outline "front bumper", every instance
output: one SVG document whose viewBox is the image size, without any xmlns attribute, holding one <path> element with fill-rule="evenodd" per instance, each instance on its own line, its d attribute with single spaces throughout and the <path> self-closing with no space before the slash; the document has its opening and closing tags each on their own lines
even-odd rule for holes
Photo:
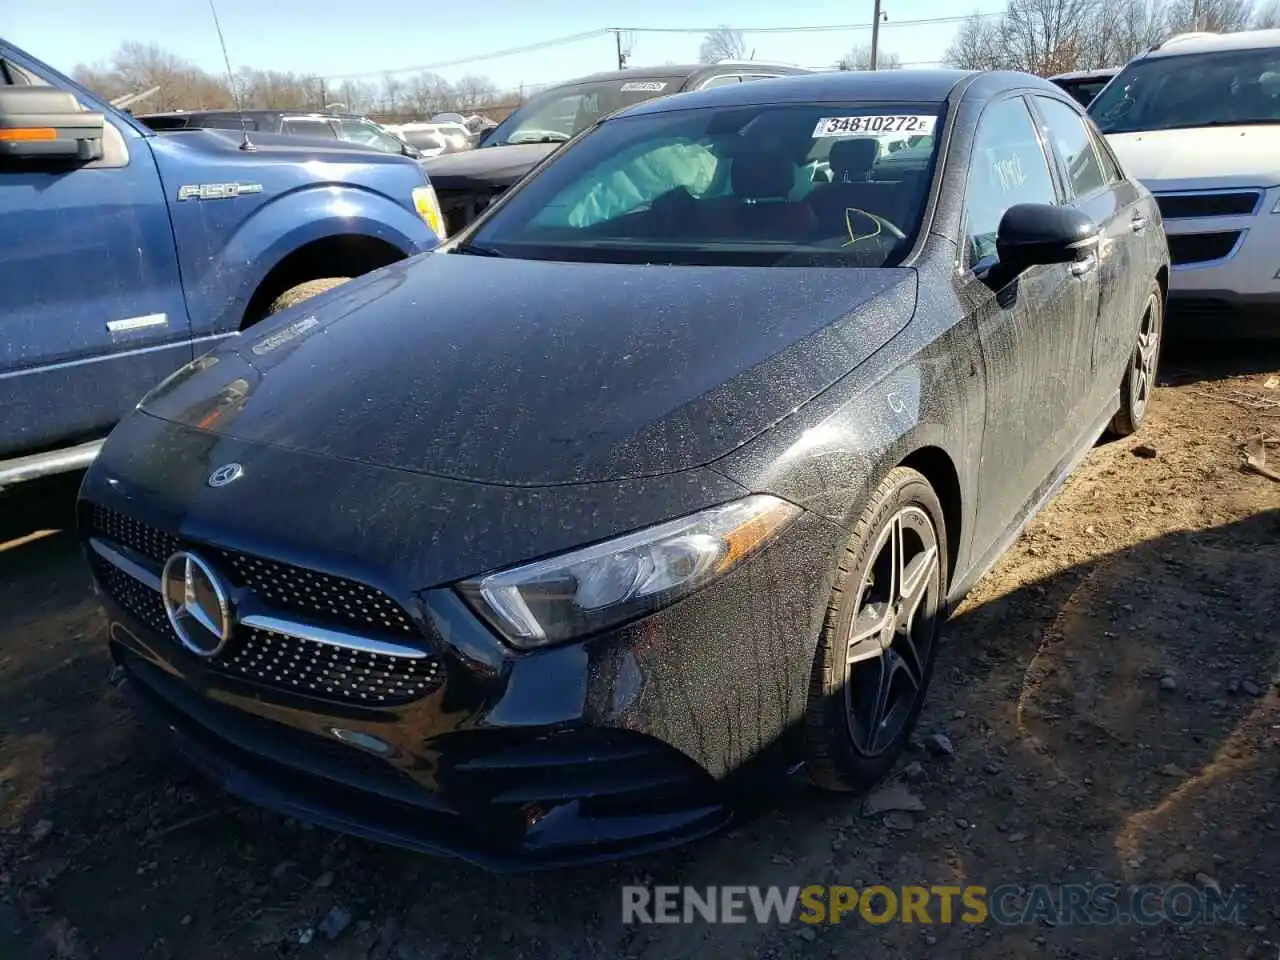
<svg viewBox="0 0 1280 960">
<path fill-rule="evenodd" d="M 795 733 L 802 718 L 814 643 L 829 589 L 814 558 L 832 555 L 844 535 L 825 521 L 805 514 L 765 550 L 699 593 L 647 618 L 585 641 L 521 655 L 504 647 L 449 588 L 404 593 L 396 569 L 380 569 L 402 550 L 336 570 L 331 552 L 306 552 L 322 535 L 286 515 L 276 528 L 266 522 L 271 498 L 285 515 L 298 492 L 280 485 L 252 449 L 148 418 L 131 418 L 120 432 L 144 436 L 196 479 L 230 458 L 247 464 L 241 503 L 259 521 L 252 530 L 189 496 L 181 516 L 174 509 L 180 482 L 145 469 L 148 457 L 130 457 L 111 441 L 85 480 L 81 528 L 99 544 L 106 537 L 151 571 L 176 548 L 197 550 L 234 578 L 237 590 L 292 606 L 313 602 L 306 586 L 320 584 L 332 615 L 355 607 L 397 627 L 396 642 L 424 653 L 412 683 L 393 688 L 395 656 L 360 654 L 335 665 L 323 645 L 242 628 L 212 660 L 186 650 L 168 627 L 154 589 L 88 550 L 110 625 L 110 643 L 122 688 L 141 714 L 199 768 L 234 794 L 291 816 L 384 842 L 466 859 L 492 869 L 553 867 L 641 853 L 694 839 L 724 826 L 736 806 L 776 782 L 797 757 Z M 387 483 L 387 471 L 313 459 L 310 472 L 334 471 L 317 486 L 358 498 L 363 483 L 387 497 L 405 496 L 440 502 L 439 480 Z M 386 503 L 387 530 L 364 530 L 368 542 L 388 546 L 407 513 Z M 411 629 L 380 605 L 378 595 L 394 602 Z M 98 512 L 128 519 L 104 524 Z M 261 597 L 241 596 L 246 611 Z"/>
<path fill-rule="evenodd" d="M 1171 258 L 1168 319 L 1175 332 L 1201 337 L 1280 337 L 1280 221 L 1280 214 L 1271 213 L 1280 201 L 1280 188 L 1171 189 L 1170 185 L 1156 185 L 1152 188 L 1162 209 Z"/>
</svg>

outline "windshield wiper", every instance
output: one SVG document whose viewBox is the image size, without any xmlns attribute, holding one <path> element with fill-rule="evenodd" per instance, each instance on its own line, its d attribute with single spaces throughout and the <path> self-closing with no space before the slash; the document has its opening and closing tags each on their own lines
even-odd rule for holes
<svg viewBox="0 0 1280 960">
<path fill-rule="evenodd" d="M 454 246 L 449 252 L 476 256 L 496 258 L 505 258 L 507 255 L 491 247 L 468 243 Z"/>
</svg>

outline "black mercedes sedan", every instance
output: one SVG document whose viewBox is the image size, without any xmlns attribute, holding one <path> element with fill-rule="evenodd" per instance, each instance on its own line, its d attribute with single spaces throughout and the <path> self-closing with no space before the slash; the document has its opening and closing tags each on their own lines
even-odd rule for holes
<svg viewBox="0 0 1280 960">
<path fill-rule="evenodd" d="M 191 364 L 152 391 L 114 432 L 84 482 L 78 516 L 108 620 L 115 680 L 157 732 L 231 792 L 291 816 L 394 844 L 462 857 L 493 868 L 545 867 L 652 850 L 710 833 L 790 772 L 833 790 L 860 791 L 890 770 L 912 730 L 933 671 L 942 621 L 1103 433 L 1129 434 L 1143 423 L 1155 381 L 1169 263 L 1159 212 L 1068 95 L 1049 82 L 1021 74 L 897 71 L 806 76 L 713 89 L 641 104 L 593 125 L 447 245 L 291 308 Z"/>
</svg>

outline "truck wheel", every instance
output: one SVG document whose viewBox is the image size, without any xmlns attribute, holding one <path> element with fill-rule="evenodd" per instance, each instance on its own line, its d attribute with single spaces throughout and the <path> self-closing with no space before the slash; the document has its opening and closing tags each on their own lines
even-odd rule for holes
<svg viewBox="0 0 1280 960">
<path fill-rule="evenodd" d="M 293 306 L 321 293 L 325 292 L 346 282 L 351 278 L 341 277 L 333 277 L 312 280 L 297 285 L 285 291 L 273 301 L 267 311 L 267 316 L 271 316 L 289 307 Z"/>
<path fill-rule="evenodd" d="M 898 467 L 890 471 L 868 500 L 840 561 L 814 663 L 805 726 L 808 776 L 818 786 L 837 791 L 861 791 L 885 776 L 906 743 L 918 717 L 933 670 L 947 578 L 948 553 L 942 507 L 926 478 L 914 469 Z"/>
</svg>

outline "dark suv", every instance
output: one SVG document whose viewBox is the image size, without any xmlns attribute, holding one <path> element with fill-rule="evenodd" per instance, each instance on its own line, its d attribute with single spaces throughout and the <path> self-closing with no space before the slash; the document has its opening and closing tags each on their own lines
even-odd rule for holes
<svg viewBox="0 0 1280 960">
<path fill-rule="evenodd" d="M 367 118 L 349 114 L 334 114 L 256 109 L 243 110 L 223 110 L 187 111 L 141 115 L 135 118 L 153 130 L 170 130 L 191 128 L 224 129 L 292 135 L 341 141 L 370 147 L 389 153 L 400 154 L 417 158 L 421 155 L 415 148 Z"/>
<path fill-rule="evenodd" d="M 439 197 L 449 234 L 453 234 L 473 221 L 481 211 L 562 144 L 603 117 L 637 102 L 677 93 L 811 71 L 796 66 L 737 60 L 708 64 L 658 66 L 600 73 L 559 85 L 535 95 L 488 134 L 476 150 L 438 156 L 423 163 Z"/>
</svg>

